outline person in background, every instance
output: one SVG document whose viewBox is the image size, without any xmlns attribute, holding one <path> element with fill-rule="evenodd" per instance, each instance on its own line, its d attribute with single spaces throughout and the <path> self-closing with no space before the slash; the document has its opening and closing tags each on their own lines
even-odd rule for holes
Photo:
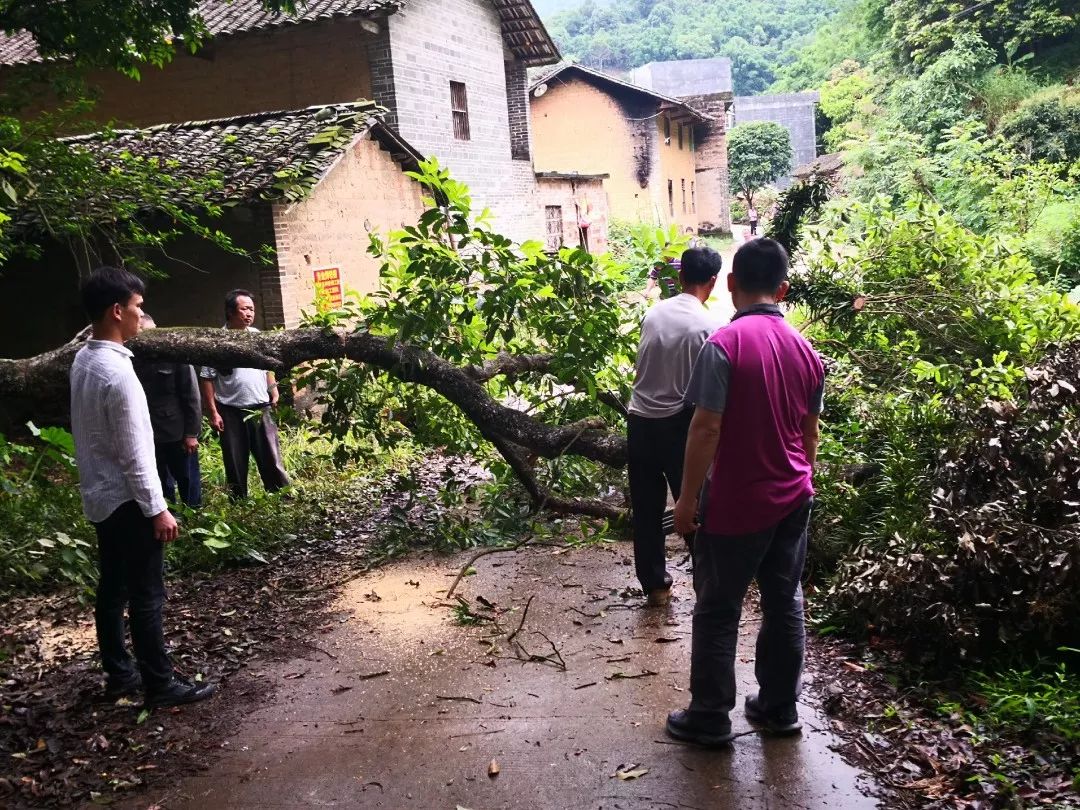
<svg viewBox="0 0 1080 810">
<path fill-rule="evenodd" d="M 649 605 L 662 606 L 669 601 L 672 578 L 667 572 L 663 520 L 669 490 L 678 499 L 683 473 L 683 457 L 692 411 L 683 403 L 693 362 L 709 336 L 720 324 L 705 307 L 722 266 L 722 256 L 710 248 L 691 248 L 683 253 L 679 271 L 682 293 L 656 303 L 644 317 L 636 363 L 636 372 L 628 413 L 628 469 L 632 511 L 636 573 Z"/>
<path fill-rule="evenodd" d="M 113 699 L 143 691 L 147 707 L 166 707 L 204 700 L 215 692 L 213 684 L 193 684 L 176 676 L 166 651 L 162 626 L 164 545 L 178 538 L 178 525 L 167 507 L 156 471 L 153 432 L 145 394 L 132 365 L 132 353 L 123 344 L 139 332 L 144 288 L 142 280 L 122 269 L 104 267 L 94 271 L 81 287 L 82 302 L 92 324 L 92 336 L 76 354 L 71 370 L 71 420 L 84 512 L 97 533 L 100 577 L 96 593 L 95 622 L 103 669 L 106 673 L 106 697 Z M 125 647 L 124 607 L 127 606 L 136 665 Z"/>
<path fill-rule="evenodd" d="M 659 288 L 660 299 L 667 299 L 679 294 L 675 279 L 681 268 L 681 262 L 677 259 L 666 259 L 653 266 L 649 273 L 645 293 L 647 299 L 653 290 Z"/>
<path fill-rule="evenodd" d="M 759 214 L 755 207 L 751 204 L 748 209 L 747 213 L 750 229 L 751 236 L 756 236 L 759 220 Z"/>
<path fill-rule="evenodd" d="M 675 530 L 682 532 L 698 531 L 694 541 L 694 585 L 697 599 L 693 619 L 689 709 L 670 713 L 666 728 L 673 737 L 705 745 L 724 745 L 733 739 L 729 714 L 735 704 L 736 686 L 734 666 L 742 605 L 750 581 L 758 580 L 762 615 L 755 656 L 755 673 L 760 689 L 757 695 L 746 697 L 745 712 L 749 721 L 774 734 L 796 734 L 801 728 L 796 707 L 804 656 L 804 610 L 801 580 L 805 560 L 825 372 L 820 359 L 802 335 L 785 321 L 778 305 L 788 291 L 788 257 L 782 245 L 766 237 L 746 243 L 736 252 L 728 282 L 737 315 L 709 338 L 695 363 L 685 399 L 696 407 L 686 445 L 681 495 L 675 506 Z M 708 482 L 698 527 L 699 492 L 711 468 Z"/>
<path fill-rule="evenodd" d="M 201 504 L 201 485 L 198 452 L 202 416 L 199 387 L 193 367 L 189 364 L 170 362 L 149 363 L 136 361 L 133 366 L 146 394 L 153 431 L 157 471 L 167 500 L 174 501 L 177 491 L 181 501 L 189 507 L 198 508 Z M 141 329 L 151 329 L 156 327 L 154 320 L 144 312 Z"/>
<path fill-rule="evenodd" d="M 273 372 L 250 368 L 220 369 L 203 367 L 200 374 L 204 409 L 211 427 L 219 433 L 226 478 L 233 498 L 242 499 L 248 496 L 249 456 L 253 456 L 266 491 L 275 492 L 289 485 L 290 481 L 282 463 L 277 427 L 270 410 L 278 404 L 279 392 Z M 252 293 L 238 288 L 227 293 L 225 300 L 226 329 L 258 332 L 253 326 L 255 307 Z"/>
</svg>

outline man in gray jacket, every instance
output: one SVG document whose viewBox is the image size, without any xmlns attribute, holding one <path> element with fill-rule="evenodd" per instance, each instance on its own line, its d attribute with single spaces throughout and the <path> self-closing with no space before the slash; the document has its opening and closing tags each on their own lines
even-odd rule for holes
<svg viewBox="0 0 1080 810">
<path fill-rule="evenodd" d="M 135 361 L 135 371 L 145 391 L 153 429 L 157 470 L 166 498 L 172 502 L 178 492 L 181 501 L 189 507 L 198 508 L 201 504 L 201 483 L 198 452 L 202 414 L 199 388 L 193 367 L 187 364 L 171 362 L 150 363 Z M 141 329 L 150 329 L 156 326 L 154 320 L 144 312 Z"/>
</svg>

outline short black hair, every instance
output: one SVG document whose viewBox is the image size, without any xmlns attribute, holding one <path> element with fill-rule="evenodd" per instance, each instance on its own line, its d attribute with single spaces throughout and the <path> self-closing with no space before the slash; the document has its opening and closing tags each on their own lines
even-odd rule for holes
<svg viewBox="0 0 1080 810">
<path fill-rule="evenodd" d="M 114 304 L 126 305 L 134 294 L 145 294 L 145 285 L 142 280 L 130 272 L 120 268 L 109 266 L 103 266 L 94 270 L 81 286 L 80 291 L 83 306 L 91 322 L 99 322 Z"/>
<path fill-rule="evenodd" d="M 237 311 L 238 305 L 238 298 L 243 296 L 250 298 L 254 301 L 254 297 L 252 293 L 245 289 L 234 289 L 227 293 L 225 299 L 225 312 L 226 318 Z"/>
<path fill-rule="evenodd" d="M 768 238 L 758 238 L 744 243 L 736 252 L 733 259 L 732 271 L 738 288 L 744 292 L 762 294 L 775 292 L 788 277 L 789 259 L 786 249 L 778 242 Z"/>
<path fill-rule="evenodd" d="M 718 276 L 722 269 L 723 262 L 722 257 L 716 250 L 708 247 L 692 247 L 683 252 L 681 259 L 681 270 L 685 282 L 695 285 L 703 284 Z"/>
</svg>

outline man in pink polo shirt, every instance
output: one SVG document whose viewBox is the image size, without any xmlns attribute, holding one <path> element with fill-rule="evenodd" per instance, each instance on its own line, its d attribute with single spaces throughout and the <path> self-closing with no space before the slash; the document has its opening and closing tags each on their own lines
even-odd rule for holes
<svg viewBox="0 0 1080 810">
<path fill-rule="evenodd" d="M 694 547 L 694 585 L 697 598 L 693 621 L 690 707 L 670 713 L 666 727 L 671 736 L 704 745 L 725 745 L 733 739 L 729 717 L 736 698 L 734 663 L 743 598 L 751 581 L 757 579 L 761 595 L 762 624 L 757 639 L 755 673 L 760 689 L 757 696 L 746 697 L 745 715 L 754 724 L 774 734 L 796 734 L 801 728 L 796 707 L 803 663 L 805 635 L 801 582 L 813 494 L 812 475 L 817 451 L 824 379 L 821 361 L 805 339 L 785 321 L 778 305 L 788 291 L 788 257 L 782 245 L 767 238 L 748 241 L 736 252 L 727 282 L 737 312 L 731 323 L 715 332 L 703 347 L 694 366 L 685 400 L 696 407 L 688 436 L 680 498 L 675 507 L 675 528 L 683 534 L 698 529 Z"/>
</svg>

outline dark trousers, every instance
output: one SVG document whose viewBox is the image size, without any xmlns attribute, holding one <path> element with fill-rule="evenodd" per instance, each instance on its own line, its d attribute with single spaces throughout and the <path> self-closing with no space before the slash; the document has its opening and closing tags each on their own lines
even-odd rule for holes
<svg viewBox="0 0 1080 810">
<path fill-rule="evenodd" d="M 124 608 L 128 609 L 131 636 L 136 662 L 146 688 L 151 690 L 168 682 L 172 676 L 172 667 L 165 649 L 162 626 L 162 610 L 165 594 L 163 578 L 163 544 L 155 540 L 151 519 L 144 516 L 136 502 L 130 501 L 117 508 L 104 522 L 94 524 L 98 540 L 100 577 L 96 594 L 95 623 L 103 667 L 112 685 L 130 680 L 135 675 L 135 668 L 125 646 Z"/>
<path fill-rule="evenodd" d="M 245 408 L 229 406 L 218 402 L 217 407 L 225 426 L 220 436 L 225 474 L 233 498 L 246 498 L 248 494 L 249 455 L 254 456 L 259 473 L 265 488 L 269 492 L 277 491 L 290 483 L 281 459 L 278 431 L 268 405 Z"/>
<path fill-rule="evenodd" d="M 743 600 L 750 582 L 756 578 L 760 589 L 762 621 L 757 640 L 755 668 L 761 707 L 768 712 L 793 709 L 800 690 L 805 638 L 803 597 L 801 583 L 807 548 L 807 530 L 813 501 L 805 502 L 774 526 L 760 532 L 744 535 L 713 535 L 699 530 L 694 546 L 694 584 L 697 600 L 693 617 L 690 710 L 708 722 L 727 719 L 727 714 L 735 706 L 736 692 L 734 665 Z"/>
<path fill-rule="evenodd" d="M 758 221 L 752 219 L 749 223 L 750 231 L 751 235 L 756 235 L 758 225 Z"/>
<path fill-rule="evenodd" d="M 183 441 L 155 443 L 157 471 L 162 484 L 164 495 L 171 502 L 175 502 L 177 493 L 182 503 L 197 509 L 201 504 L 202 491 L 198 453 L 187 453 Z"/>
<path fill-rule="evenodd" d="M 686 440 L 694 410 L 688 409 L 676 415 L 662 418 L 648 418 L 633 414 L 628 415 L 628 468 L 631 502 L 636 574 L 644 592 L 671 587 L 672 579 L 666 570 L 665 533 L 662 525 L 669 491 L 678 500 L 682 479 Z"/>
</svg>

